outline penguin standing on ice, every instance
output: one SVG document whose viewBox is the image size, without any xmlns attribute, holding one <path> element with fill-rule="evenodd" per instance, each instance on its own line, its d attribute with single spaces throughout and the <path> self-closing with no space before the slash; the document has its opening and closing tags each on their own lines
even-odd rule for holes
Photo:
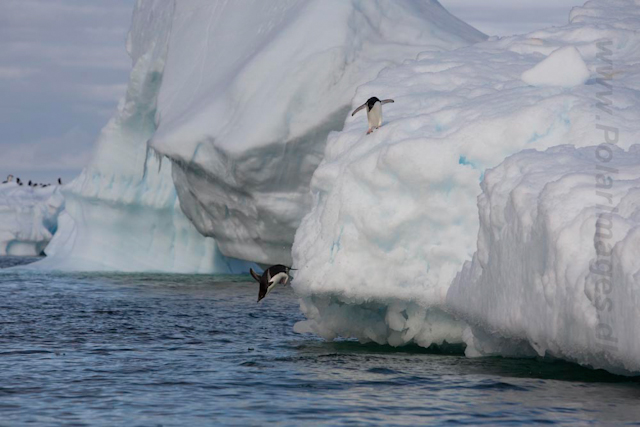
<svg viewBox="0 0 640 427">
<path fill-rule="evenodd" d="M 8 175 L 7 178 L 7 180 L 3 182 L 3 184 L 12 182 L 14 177 L 12 176 L 14 175 Z"/>
<path fill-rule="evenodd" d="M 290 279 L 289 272 L 294 269 L 278 264 L 278 265 L 274 265 L 266 269 L 262 274 L 262 276 L 258 275 L 253 269 L 250 269 L 250 273 L 255 280 L 260 284 L 259 291 L 258 303 L 279 283 L 286 286 Z"/>
<path fill-rule="evenodd" d="M 379 128 L 382 123 L 382 110 L 381 106 L 388 103 L 394 103 L 394 99 L 387 99 L 382 101 L 375 97 L 371 97 L 363 104 L 353 111 L 352 116 L 353 116 L 362 109 L 366 108 L 369 128 L 366 134 L 370 134 L 375 129 Z"/>
</svg>

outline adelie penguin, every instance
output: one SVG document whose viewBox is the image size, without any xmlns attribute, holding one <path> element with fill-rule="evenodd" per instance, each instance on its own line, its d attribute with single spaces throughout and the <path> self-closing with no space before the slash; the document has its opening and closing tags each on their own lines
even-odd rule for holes
<svg viewBox="0 0 640 427">
<path fill-rule="evenodd" d="M 353 116 L 362 109 L 366 108 L 369 128 L 366 134 L 370 134 L 375 129 L 379 128 L 382 123 L 382 110 L 381 106 L 388 103 L 394 103 L 393 99 L 380 100 L 376 97 L 371 97 L 363 104 L 353 111 L 352 116 Z"/>
<path fill-rule="evenodd" d="M 255 280 L 259 283 L 259 290 L 258 303 L 279 283 L 285 285 L 289 282 L 290 278 L 289 274 L 292 268 L 278 264 L 279 265 L 274 265 L 266 269 L 260 277 L 253 269 L 250 269 L 250 273 Z"/>
</svg>

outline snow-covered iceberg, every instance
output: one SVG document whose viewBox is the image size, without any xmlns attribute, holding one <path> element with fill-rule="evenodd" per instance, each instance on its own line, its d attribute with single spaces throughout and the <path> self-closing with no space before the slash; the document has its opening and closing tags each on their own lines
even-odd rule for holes
<svg viewBox="0 0 640 427">
<path fill-rule="evenodd" d="M 150 147 L 172 160 L 174 178 L 183 210 L 203 235 L 214 237 L 224 255 L 264 263 L 291 263 L 290 251 L 295 232 L 302 218 L 310 210 L 309 186 L 312 174 L 323 157 L 327 136 L 331 130 L 340 130 L 349 111 L 357 86 L 374 78 L 382 69 L 415 57 L 419 52 L 448 50 L 486 39 L 484 35 L 451 15 L 435 0 L 399 0 L 391 2 L 366 2 L 354 0 L 334 0 L 213 2 L 208 0 L 195 0 L 175 3 L 172 13 L 167 58 L 158 99 L 158 127 L 151 138 Z"/>
<path fill-rule="evenodd" d="M 182 212 L 171 174 L 172 165 L 148 149 L 147 142 L 156 130 L 157 95 L 162 82 L 172 20 L 173 4 L 162 1 L 142 1 L 137 4 L 127 45 L 133 64 L 126 96 L 121 102 L 115 115 L 104 128 L 96 144 L 96 150 L 91 162 L 76 179 L 63 188 L 66 208 L 60 215 L 58 231 L 46 250 L 47 258 L 27 268 L 80 270 L 156 271 L 198 273 L 220 272 L 225 273 L 246 271 L 247 263 L 227 258 L 220 254 L 213 239 L 200 234 Z"/>
<path fill-rule="evenodd" d="M 613 145 L 604 145 L 579 149 L 569 146 L 554 147 L 543 152 L 527 150 L 510 157 L 497 167 L 487 172 L 482 184 L 483 192 L 479 198 L 480 228 L 477 251 L 471 262 L 467 262 L 449 290 L 447 298 L 448 307 L 471 325 L 471 333 L 465 334 L 468 355 L 519 355 L 528 354 L 557 357 L 618 373 L 640 372 L 640 343 L 637 339 L 640 328 L 640 162 L 640 144 L 625 151 Z"/>
<path fill-rule="evenodd" d="M 292 285 L 303 298 L 301 307 L 308 319 L 295 327 L 299 331 L 311 331 L 326 337 L 345 336 L 394 345 L 415 342 L 422 345 L 445 340 L 463 342 L 464 329 L 449 313 L 446 296 L 453 279 L 476 250 L 479 222 L 476 201 L 485 170 L 501 163 L 505 157 L 525 149 L 544 149 L 558 145 L 588 146 L 600 143 L 603 135 L 596 125 L 617 129 L 619 147 L 626 148 L 640 140 L 640 106 L 637 95 L 640 84 L 640 9 L 636 1 L 589 1 L 584 7 L 572 9 L 568 25 L 505 38 L 493 38 L 468 47 L 446 52 L 423 52 L 417 59 L 383 70 L 376 79 L 358 88 L 352 107 L 372 96 L 395 98 L 395 103 L 383 107 L 385 124 L 371 135 L 364 135 L 367 127 L 364 117 L 348 118 L 343 131 L 329 134 L 324 159 L 312 178 L 313 208 L 298 227 L 293 248 L 294 267 L 300 268 Z M 520 77 L 559 49 L 575 49 L 571 57 L 577 65 L 564 71 L 576 70 L 580 75 L 571 81 L 585 84 L 530 86 Z M 539 67 L 535 74 L 539 79 L 547 67 Z M 591 75 L 585 82 L 583 62 Z"/>
<path fill-rule="evenodd" d="M 21 256 L 40 256 L 58 228 L 58 215 L 64 206 L 64 200 L 59 191 L 59 186 L 33 187 L 25 185 L 21 186 L 14 182 L 0 184 L 0 256 L 6 255 Z"/>
</svg>

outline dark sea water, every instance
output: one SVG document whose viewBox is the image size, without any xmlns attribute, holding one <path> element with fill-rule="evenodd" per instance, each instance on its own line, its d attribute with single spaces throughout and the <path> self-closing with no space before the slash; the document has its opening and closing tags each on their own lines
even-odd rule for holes
<svg viewBox="0 0 640 427">
<path fill-rule="evenodd" d="M 395 348 L 345 341 L 330 343 L 291 331 L 294 323 L 302 318 L 295 297 L 290 289 L 277 289 L 257 305 L 257 286 L 246 277 L 225 277 L 137 274 L 53 274 L 0 270 L 0 424 L 9 426 L 31 424 L 159 426 L 164 425 L 308 425 L 543 424 L 619 424 L 640 422 L 640 382 L 560 362 L 495 358 L 469 359 L 459 354 L 445 354 L 416 347 Z M 0 267 L 26 261 L 22 259 L 0 258 Z"/>
</svg>

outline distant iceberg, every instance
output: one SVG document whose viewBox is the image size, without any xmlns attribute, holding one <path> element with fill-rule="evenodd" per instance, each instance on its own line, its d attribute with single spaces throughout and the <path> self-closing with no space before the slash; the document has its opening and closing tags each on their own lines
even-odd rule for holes
<svg viewBox="0 0 640 427">
<path fill-rule="evenodd" d="M 213 239 L 201 235 L 182 212 L 171 174 L 171 161 L 162 162 L 162 157 L 147 148 L 147 142 L 156 130 L 157 95 L 162 82 L 172 17 L 173 5 L 168 2 L 143 1 L 137 4 L 127 45 L 133 66 L 125 98 L 121 101 L 116 114 L 104 128 L 98 140 L 93 160 L 76 179 L 64 187 L 65 209 L 60 215 L 58 231 L 46 249 L 47 258 L 26 268 L 73 270 L 157 271 L 191 273 L 245 273 L 251 264 L 225 257 L 219 252 Z"/>
<path fill-rule="evenodd" d="M 21 186 L 14 182 L 0 184 L 0 256 L 10 255 L 15 256 L 39 256 L 43 254 L 44 249 L 49 243 L 58 227 L 58 216 L 64 205 L 64 199 L 60 194 L 58 186 L 38 187 L 33 187 L 25 185 Z"/>
</svg>

